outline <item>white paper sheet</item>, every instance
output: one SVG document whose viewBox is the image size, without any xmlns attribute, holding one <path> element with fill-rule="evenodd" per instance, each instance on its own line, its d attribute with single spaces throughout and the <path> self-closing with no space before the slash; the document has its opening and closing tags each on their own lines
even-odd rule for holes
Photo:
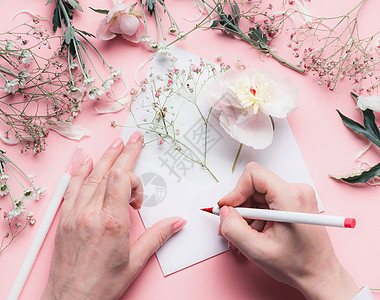
<svg viewBox="0 0 380 300">
<path fill-rule="evenodd" d="M 164 275 L 168 275 L 225 251 L 227 247 L 225 240 L 217 235 L 219 223 L 219 218 L 213 215 L 202 212 L 200 208 L 214 206 L 218 200 L 234 187 L 240 174 L 248 162 L 255 161 L 276 173 L 288 182 L 301 182 L 313 184 L 287 120 L 275 120 L 274 142 L 267 148 L 263 150 L 254 150 L 249 147 L 244 147 L 233 175 L 231 169 L 239 144 L 228 135 L 221 127 L 216 117 L 212 113 L 208 127 L 208 138 L 207 165 L 220 182 L 219 183 L 203 168 L 176 151 L 166 143 L 160 145 L 157 136 L 140 129 L 144 136 L 145 141 L 151 141 L 143 149 L 134 171 L 142 180 L 144 187 L 144 203 L 140 212 L 145 228 L 149 227 L 159 220 L 171 216 L 180 216 L 185 218 L 188 222 L 184 229 L 174 236 L 156 253 Z M 179 101 L 176 103 L 170 102 L 169 112 L 181 107 L 176 123 L 179 130 L 178 140 L 189 146 L 192 152 L 187 152 L 192 158 L 196 156 L 202 159 L 204 146 L 204 128 L 201 117 L 193 104 Z M 140 124 L 151 117 L 153 113 L 146 106 L 152 94 L 147 91 L 136 99 L 133 108 L 133 115 L 128 118 L 122 137 L 126 141 L 136 128 L 136 123 Z M 171 51 L 178 59 L 176 65 L 182 67 L 192 64 L 198 64 L 200 58 L 188 52 L 172 46 Z M 160 55 L 154 58 L 151 64 L 150 72 L 154 74 L 165 74 L 170 61 L 167 57 Z M 207 114 L 209 108 L 205 105 L 198 103 L 203 114 Z M 319 200 L 320 210 L 324 210 Z"/>
</svg>

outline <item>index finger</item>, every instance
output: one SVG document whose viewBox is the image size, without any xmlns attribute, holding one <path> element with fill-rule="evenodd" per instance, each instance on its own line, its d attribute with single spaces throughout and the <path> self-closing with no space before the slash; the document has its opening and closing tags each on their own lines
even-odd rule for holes
<svg viewBox="0 0 380 300">
<path fill-rule="evenodd" d="M 275 203 L 277 199 L 282 198 L 282 196 L 287 195 L 289 189 L 288 184 L 275 174 L 257 163 L 252 162 L 247 165 L 236 186 L 233 190 L 221 199 L 218 203 L 219 207 L 226 205 L 235 207 L 241 205 L 251 197 L 255 198 L 255 195 L 259 194 L 264 195 L 265 202 L 269 205 L 270 208 L 275 208 L 281 203 Z M 261 196 L 259 200 L 263 200 Z"/>
<path fill-rule="evenodd" d="M 109 190 L 111 185 L 116 182 L 115 187 L 125 192 L 118 198 L 116 197 L 104 197 L 103 203 L 103 207 L 121 206 L 116 202 L 123 200 L 121 205 L 125 207 L 128 211 L 129 208 L 128 203 L 130 202 L 132 195 L 135 198 L 131 204 L 136 209 L 140 208 L 143 196 L 141 183 L 137 177 L 132 172 L 142 148 L 143 140 L 141 134 L 137 131 L 132 134 L 119 157 L 115 161 L 109 172 L 109 174 L 113 176 L 113 180 L 108 179 L 107 186 Z M 128 184 L 128 190 L 125 190 L 120 184 L 127 186 Z M 119 199 L 119 198 L 125 198 L 126 199 Z"/>
</svg>

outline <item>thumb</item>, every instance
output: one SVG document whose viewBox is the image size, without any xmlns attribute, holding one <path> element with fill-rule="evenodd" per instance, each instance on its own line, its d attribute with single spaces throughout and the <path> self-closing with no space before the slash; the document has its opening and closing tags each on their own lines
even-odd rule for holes
<svg viewBox="0 0 380 300">
<path fill-rule="evenodd" d="M 143 268 L 150 257 L 174 234 L 182 229 L 186 225 L 186 220 L 178 217 L 171 217 L 162 220 L 156 223 L 145 231 L 131 246 L 130 253 L 130 266 L 133 271 L 137 274 Z"/>
<path fill-rule="evenodd" d="M 220 211 L 220 233 L 229 241 L 235 246 L 249 259 L 254 260 L 262 258 L 265 254 L 265 240 L 263 234 L 251 228 L 248 224 L 233 207 L 223 206 Z"/>
</svg>

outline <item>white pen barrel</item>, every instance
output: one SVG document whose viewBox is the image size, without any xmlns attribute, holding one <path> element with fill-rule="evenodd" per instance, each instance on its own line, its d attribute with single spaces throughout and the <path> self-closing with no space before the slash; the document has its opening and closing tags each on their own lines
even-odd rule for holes
<svg viewBox="0 0 380 300">
<path fill-rule="evenodd" d="M 35 260 L 43 243 L 49 229 L 64 195 L 71 178 L 70 174 L 64 173 L 61 177 L 54 194 L 50 201 L 50 202 L 34 239 L 24 260 L 20 270 L 16 278 L 9 294 L 6 300 L 17 300 L 21 292 L 31 270 Z"/>
<path fill-rule="evenodd" d="M 284 222 L 317 225 L 329 226 L 338 227 L 345 227 L 345 223 L 346 217 L 307 213 L 296 212 L 282 211 L 263 209 L 243 208 L 237 207 L 239 208 L 235 208 L 240 215 L 246 218 L 264 220 L 271 221 Z"/>
</svg>

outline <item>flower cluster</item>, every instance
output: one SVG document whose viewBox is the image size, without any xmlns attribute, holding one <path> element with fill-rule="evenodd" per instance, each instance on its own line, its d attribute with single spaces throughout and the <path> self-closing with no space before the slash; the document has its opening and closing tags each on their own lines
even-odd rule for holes
<svg viewBox="0 0 380 300">
<path fill-rule="evenodd" d="M 92 75 L 83 56 L 84 53 L 90 59 L 87 47 L 76 38 L 71 41 L 78 44 L 74 51 L 75 55 L 71 54 L 72 48 L 68 46 L 55 51 L 50 50 L 60 41 L 62 37 L 49 35 L 49 29 L 42 25 L 42 19 L 35 17 L 30 21 L 22 24 L 2 34 L 0 40 L 0 55 L 3 59 L 0 65 L 0 78 L 3 82 L 0 98 L 3 104 L 0 110 L 0 118 L 6 129 L 0 133 L 1 140 L 8 144 L 22 143 L 22 152 L 30 150 L 37 154 L 46 149 L 46 139 L 50 130 L 55 130 L 65 137 L 78 139 L 90 133 L 71 123 L 81 110 L 81 102 L 102 98 L 108 102 L 121 100 L 109 91 L 113 84 L 122 77 L 122 70 L 107 66 L 109 71 L 106 79 L 99 77 L 100 83 Z M 95 74 L 99 74 L 99 70 L 95 70 Z M 86 49 L 79 50 L 78 46 Z M 51 56 L 46 56 L 49 51 Z M 92 43 L 88 43 L 92 49 Z M 43 50 L 44 55 L 40 55 Z"/>
<path fill-rule="evenodd" d="M 135 43 L 143 42 L 149 50 L 154 52 L 160 49 L 160 42 L 167 42 L 166 32 L 176 37 L 176 41 L 184 37 L 185 33 L 180 30 L 178 25 L 167 6 L 162 0 L 154 1 L 141 1 L 141 7 L 135 8 L 137 3 L 130 6 L 125 3 L 121 0 L 118 0 L 110 10 L 104 9 L 92 9 L 96 12 L 107 16 L 100 21 L 97 31 L 97 37 L 102 40 L 109 40 L 119 36 L 130 42 Z M 147 15 L 146 12 L 152 17 L 153 17 L 156 25 L 156 39 L 152 38 L 148 29 Z M 164 16 L 168 16 L 171 25 L 165 31 L 163 28 L 162 20 Z M 164 13 L 160 12 L 163 8 Z"/>
<path fill-rule="evenodd" d="M 3 235 L 0 245 L 0 254 L 6 249 L 7 249 L 14 239 L 27 227 L 35 224 L 36 220 L 32 212 L 28 211 L 26 206 L 29 201 L 38 200 L 45 196 L 46 188 L 43 186 L 37 188 L 33 182 L 33 175 L 27 175 L 13 162 L 5 155 L 5 152 L 0 150 L 0 202 L 1 200 L 0 210 L 7 207 L 7 211 L 4 211 L 3 218 L 8 224 L 9 231 L 4 234 Z M 22 189 L 21 195 L 19 197 L 15 197 L 14 190 L 18 188 L 16 187 L 11 188 L 11 182 L 12 180 L 8 174 L 13 175 L 15 181 L 19 184 Z M 10 199 L 11 206 L 9 207 L 8 203 L 3 204 L 6 198 Z M 21 174 L 23 178 L 18 178 L 13 170 Z M 24 180 L 28 185 L 23 184 Z"/>
<path fill-rule="evenodd" d="M 191 110 L 200 118 L 203 128 L 204 136 L 201 138 L 204 139 L 203 144 L 207 145 L 208 135 L 208 128 L 211 116 L 212 108 L 207 107 L 199 101 L 201 95 L 211 81 L 215 79 L 217 75 L 231 69 L 231 66 L 226 64 L 219 58 L 216 64 L 200 59 L 199 62 L 189 61 L 187 65 L 182 67 L 178 65 L 176 57 L 167 49 L 166 53 L 159 54 L 162 61 L 166 61 L 168 67 L 165 73 L 156 75 L 152 73 L 146 78 L 141 81 L 138 95 L 143 100 L 135 102 L 131 110 L 131 115 L 134 119 L 137 126 L 145 134 L 144 141 L 145 144 L 154 143 L 161 145 L 165 144 L 169 145 L 176 151 L 185 157 L 193 163 L 198 164 L 204 168 L 217 180 L 217 179 L 207 165 L 207 146 L 201 155 L 197 151 L 194 145 L 188 144 L 181 134 L 181 122 L 177 120 L 181 112 Z M 239 67 L 243 66 L 239 62 Z"/>
<path fill-rule="evenodd" d="M 229 70 L 216 78 L 214 82 L 208 89 L 205 99 L 214 109 L 220 112 L 219 120 L 221 125 L 230 136 L 241 143 L 256 149 L 263 149 L 267 147 L 272 143 L 274 127 L 272 118 L 286 118 L 289 113 L 296 108 L 295 103 L 297 91 L 294 85 L 288 80 L 284 79 L 280 81 L 275 75 L 269 72 L 249 70 L 240 72 L 233 70 Z"/>
</svg>

